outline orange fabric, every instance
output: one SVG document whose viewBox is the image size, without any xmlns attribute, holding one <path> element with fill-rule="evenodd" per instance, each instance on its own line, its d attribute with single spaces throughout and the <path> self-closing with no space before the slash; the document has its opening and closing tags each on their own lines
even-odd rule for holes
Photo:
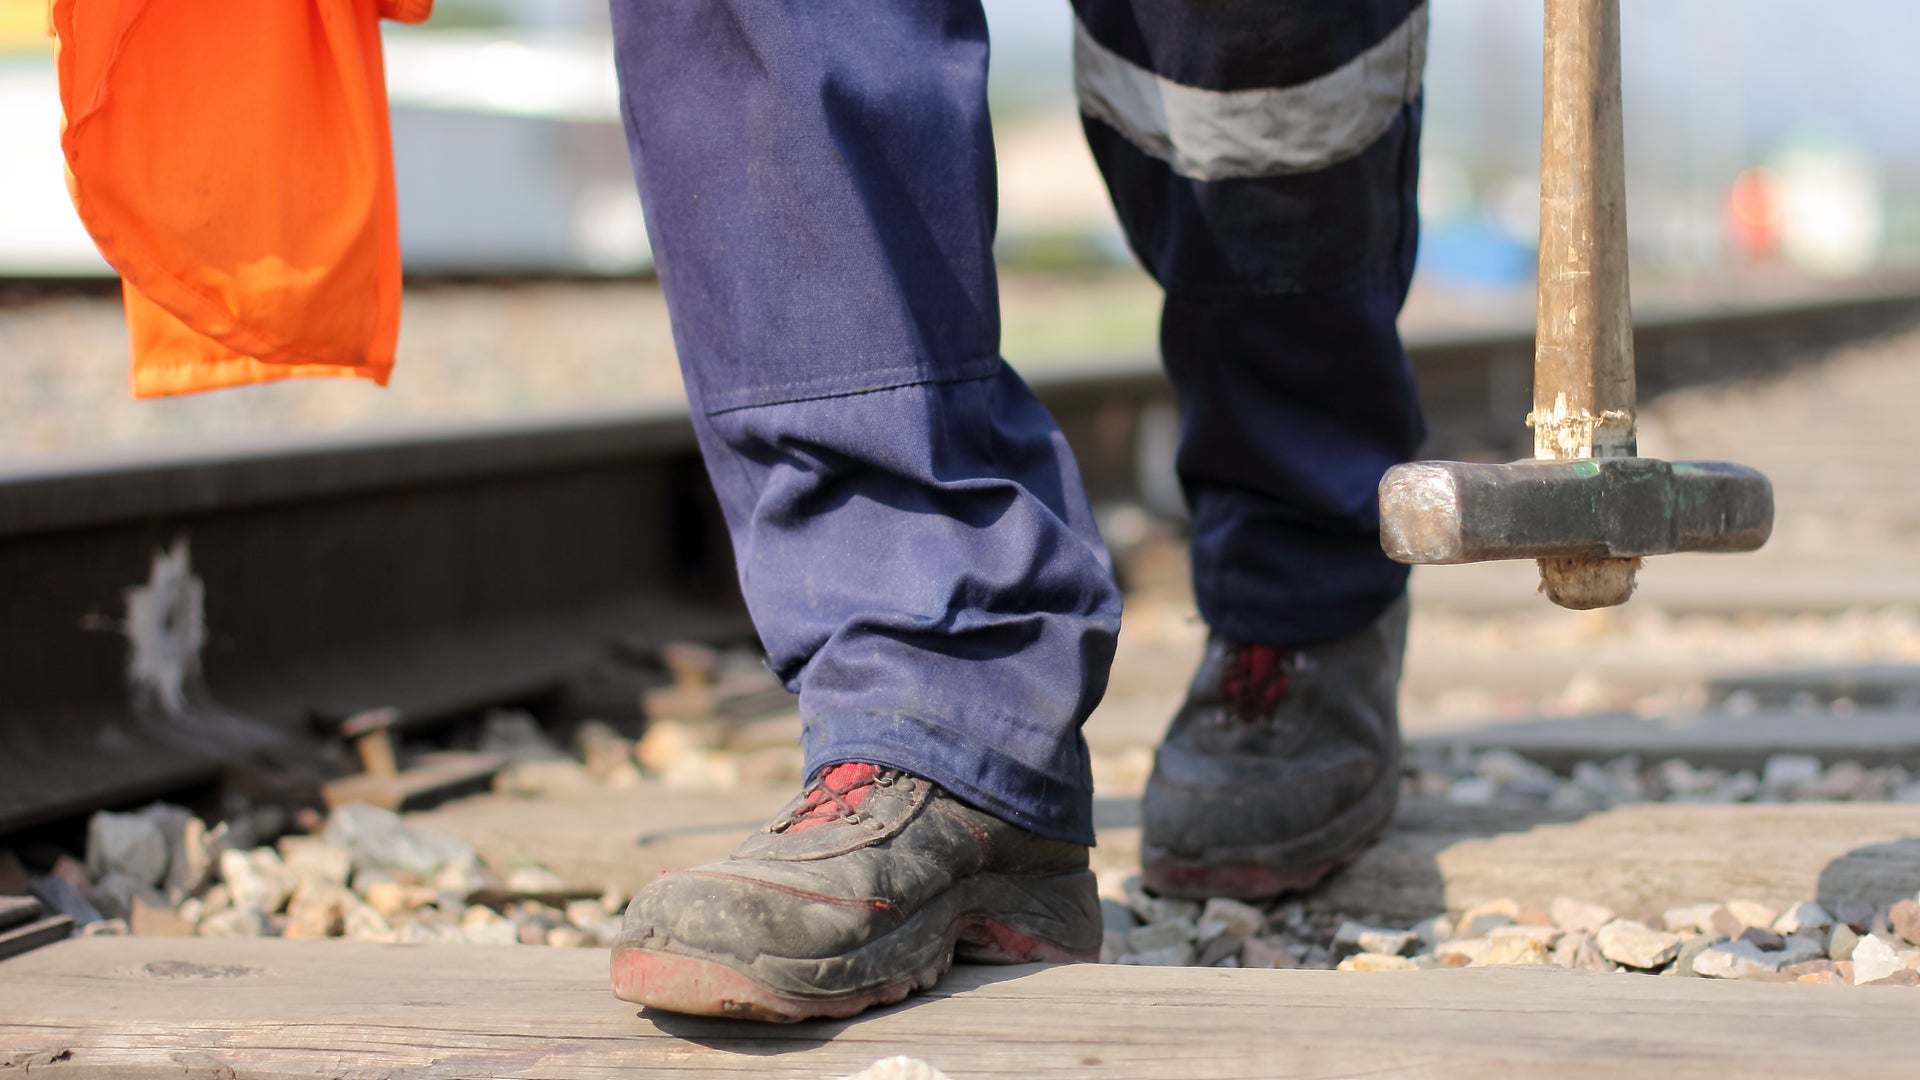
<svg viewBox="0 0 1920 1080">
<path fill-rule="evenodd" d="M 69 184 L 82 221 L 123 282 L 133 356 L 132 387 L 137 397 L 163 396 L 291 377 L 352 375 L 386 383 L 398 333 L 401 281 L 389 129 L 379 30 L 381 16 L 419 22 L 431 11 L 431 0 L 264 0 L 211 6 L 179 0 L 52 0 Z"/>
</svg>

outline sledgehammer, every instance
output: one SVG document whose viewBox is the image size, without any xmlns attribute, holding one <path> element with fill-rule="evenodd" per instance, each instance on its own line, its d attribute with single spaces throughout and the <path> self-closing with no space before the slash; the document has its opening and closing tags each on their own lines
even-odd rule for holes
<svg viewBox="0 0 1920 1080">
<path fill-rule="evenodd" d="M 1636 456 L 1635 382 L 1628 282 L 1617 0 L 1546 0 L 1544 110 L 1541 156 L 1541 215 L 1532 426 L 1536 460 L 1504 465 L 1435 461 L 1396 465 L 1379 484 L 1382 546 L 1391 557 L 1404 563 L 1435 564 L 1537 558 L 1544 592 L 1564 608 L 1585 609 L 1621 604 L 1632 594 L 1641 557 L 1681 551 L 1742 552 L 1762 547 L 1772 530 L 1773 500 L 1770 482 L 1755 470 L 1726 463 L 1671 463 Z"/>
</svg>

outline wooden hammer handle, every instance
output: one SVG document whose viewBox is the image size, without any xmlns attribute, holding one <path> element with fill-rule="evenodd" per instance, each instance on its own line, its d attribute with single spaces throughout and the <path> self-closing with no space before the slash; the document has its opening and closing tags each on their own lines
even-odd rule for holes
<svg viewBox="0 0 1920 1080">
<path fill-rule="evenodd" d="M 1533 426 L 1537 459 L 1634 456 L 1635 384 L 1627 256 L 1618 0 L 1545 0 L 1544 101 L 1541 153 L 1541 201 Z"/>
</svg>

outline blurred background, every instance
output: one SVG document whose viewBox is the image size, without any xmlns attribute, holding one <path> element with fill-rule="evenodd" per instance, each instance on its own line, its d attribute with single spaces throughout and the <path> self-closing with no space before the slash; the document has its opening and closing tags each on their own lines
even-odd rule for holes
<svg viewBox="0 0 1920 1080">
<path fill-rule="evenodd" d="M 405 261 L 412 283 L 393 387 L 301 382 L 136 405 L 125 392 L 125 339 L 109 274 L 73 215 L 64 186 L 57 134 L 59 114 L 43 0 L 0 0 L 0 353 L 10 362 L 18 411 L 0 426 L 0 455 L 18 455 L 151 438 L 353 426 L 401 416 L 458 416 L 677 397 L 671 342 L 619 126 L 617 94 L 603 0 L 441 0 L 428 24 L 387 29 L 387 53 Z M 1908 121 L 1916 96 L 1905 45 L 1920 28 L 1920 5 L 1857 0 L 1840 15 L 1810 0 L 1627 0 L 1622 22 L 1635 299 L 1643 310 L 1738 295 L 1792 295 L 1895 274 L 1920 260 L 1920 126 Z M 1152 352 L 1157 295 L 1131 261 L 1080 136 L 1069 67 L 1071 16 L 1066 2 L 988 0 L 994 47 L 992 102 L 999 145 L 1007 356 L 1019 366 Z M 1540 10 L 1508 0 L 1437 0 L 1432 16 L 1422 183 L 1423 248 L 1409 326 L 1474 329 L 1529 321 L 1537 211 Z"/>
</svg>

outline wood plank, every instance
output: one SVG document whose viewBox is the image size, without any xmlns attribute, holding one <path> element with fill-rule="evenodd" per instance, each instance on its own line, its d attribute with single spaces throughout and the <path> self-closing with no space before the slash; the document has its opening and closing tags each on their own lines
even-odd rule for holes
<svg viewBox="0 0 1920 1080">
<path fill-rule="evenodd" d="M 625 1078 L 635 1076 L 838 1077 L 897 1053 L 928 1061 L 956 1079 L 1069 1074 L 1184 1078 L 1388 1074 L 1455 1077 L 1673 1075 L 1896 1075 L 1920 1055 L 1912 989 L 1847 989 L 1516 969 L 1482 969 L 1391 974 L 1076 966 L 961 967 L 929 993 L 852 1020 L 783 1026 L 678 1017 L 637 1010 L 607 994 L 604 952 L 464 946 L 406 947 L 337 942 L 95 938 L 46 949 L 0 965 L 0 1067 L 52 1077 L 139 1080 L 149 1077 L 303 1078 L 328 1076 Z"/>
<path fill-rule="evenodd" d="M 1563 822 L 1544 821 L 1528 812 L 1482 811 L 1477 819 L 1419 800 L 1409 800 L 1383 841 L 1315 893 L 1313 903 L 1342 911 L 1411 919 L 1503 896 L 1541 908 L 1560 895 L 1601 903 L 1637 917 L 1651 917 L 1676 904 L 1746 898 L 1781 907 L 1806 898 L 1828 903 L 1847 897 L 1882 904 L 1920 893 L 1920 806 L 1906 804 L 1632 805 Z M 1437 827 L 1422 827 L 1421 817 L 1433 813 Z"/>
<path fill-rule="evenodd" d="M 445 832 L 474 846 L 497 875 L 504 877 L 517 867 L 538 862 L 571 884 L 596 890 L 611 887 L 630 894 L 665 869 L 678 869 L 724 857 L 750 832 L 760 827 L 796 793 L 794 787 L 747 787 L 721 792 L 680 792 L 650 780 L 629 788 L 587 787 L 530 798 L 493 794 L 452 801 L 430 810 L 405 815 L 408 821 Z"/>
</svg>

